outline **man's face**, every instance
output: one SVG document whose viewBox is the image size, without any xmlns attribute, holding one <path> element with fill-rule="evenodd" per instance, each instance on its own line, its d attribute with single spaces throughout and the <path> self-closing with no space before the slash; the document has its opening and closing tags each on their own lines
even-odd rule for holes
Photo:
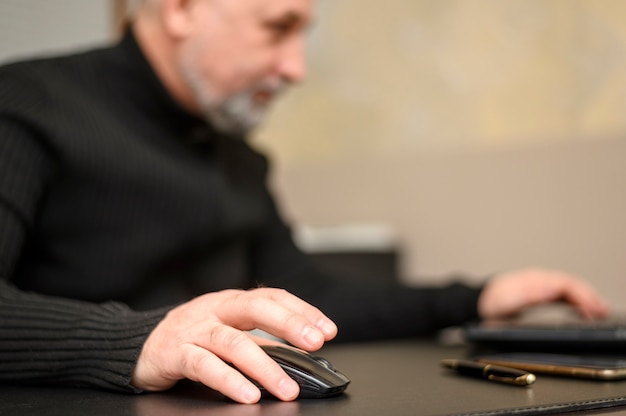
<svg viewBox="0 0 626 416">
<path fill-rule="evenodd" d="M 304 33 L 311 19 L 312 0 L 198 0 L 193 5 L 193 22 L 189 34 L 181 43 L 179 59 L 180 70 L 187 85 L 190 89 L 200 112 L 219 129 L 232 133 L 245 133 L 261 121 L 270 103 L 283 88 L 304 78 L 305 73 L 304 52 Z"/>
</svg>

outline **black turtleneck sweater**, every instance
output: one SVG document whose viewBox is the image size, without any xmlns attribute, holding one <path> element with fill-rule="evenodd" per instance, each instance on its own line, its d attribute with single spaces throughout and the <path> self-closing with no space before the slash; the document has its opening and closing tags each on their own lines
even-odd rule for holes
<svg viewBox="0 0 626 416">
<path fill-rule="evenodd" d="M 133 391 L 129 383 L 136 360 L 145 339 L 171 306 L 202 293 L 228 288 L 248 288 L 264 285 L 284 288 L 317 306 L 337 322 L 340 330 L 339 340 L 359 340 L 419 335 L 475 317 L 478 290 L 459 285 L 436 288 L 410 289 L 395 283 L 356 282 L 320 274 L 294 245 L 266 186 L 267 160 L 240 138 L 222 136 L 203 121 L 185 112 L 165 90 L 129 31 L 119 45 L 74 55 L 16 63 L 0 68 L 0 382 L 67 383 Z"/>
</svg>

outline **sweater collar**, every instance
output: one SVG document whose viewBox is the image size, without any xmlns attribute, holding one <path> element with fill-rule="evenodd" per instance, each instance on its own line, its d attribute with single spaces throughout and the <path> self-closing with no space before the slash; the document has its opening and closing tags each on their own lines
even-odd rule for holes
<svg viewBox="0 0 626 416">
<path fill-rule="evenodd" d="M 170 128 L 181 131 L 185 130 L 191 134 L 185 134 L 185 141 L 192 140 L 196 137 L 207 137 L 224 136 L 202 118 L 190 113 L 179 104 L 167 90 L 141 49 L 134 35 L 131 27 L 126 32 L 118 44 L 113 49 L 119 63 L 124 69 L 127 76 L 122 78 L 123 86 L 129 99 L 133 101 L 152 117 L 157 120 L 168 124 Z"/>
</svg>

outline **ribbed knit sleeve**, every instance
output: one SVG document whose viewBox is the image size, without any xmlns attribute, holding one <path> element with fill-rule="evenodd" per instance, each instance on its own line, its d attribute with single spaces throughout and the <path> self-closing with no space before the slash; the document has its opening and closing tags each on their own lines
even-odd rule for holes
<svg viewBox="0 0 626 416">
<path fill-rule="evenodd" d="M 50 149 L 41 138 L 37 123 L 29 122 L 30 116 L 45 113 L 46 101 L 45 95 L 13 76 L 9 82 L 0 82 L 0 380 L 15 383 L 40 383 L 84 385 L 133 392 L 137 391 L 130 383 L 136 360 L 145 340 L 154 327 L 165 315 L 167 308 L 137 313 L 120 303 L 91 303 L 21 291 L 11 283 L 14 271 L 21 259 L 21 253 L 28 238 L 37 238 L 35 232 L 39 205 L 45 196 L 47 182 L 53 178 L 56 169 Z M 30 100 L 20 100 L 25 95 L 29 95 Z"/>
<path fill-rule="evenodd" d="M 0 381 L 81 385 L 133 392 L 139 392 L 130 383 L 135 363 L 145 340 L 156 324 L 164 317 L 168 308 L 144 312 L 135 312 L 120 303 L 113 302 L 96 304 L 21 292 L 6 282 L 0 280 Z"/>
</svg>

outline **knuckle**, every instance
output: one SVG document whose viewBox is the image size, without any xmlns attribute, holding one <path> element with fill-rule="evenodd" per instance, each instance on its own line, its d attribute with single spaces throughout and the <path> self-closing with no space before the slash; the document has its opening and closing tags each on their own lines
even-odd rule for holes
<svg viewBox="0 0 626 416">
<path fill-rule="evenodd" d="M 280 288 L 268 288 L 268 291 L 271 297 L 276 298 L 283 298 L 291 295 L 289 293 L 286 289 Z"/>
<path fill-rule="evenodd" d="M 219 292 L 221 297 L 221 301 L 225 303 L 236 302 L 240 299 L 242 295 L 242 291 L 241 290 L 233 289 L 227 289 Z"/>
<path fill-rule="evenodd" d="M 237 297 L 241 296 L 244 292 L 244 291 L 237 289 L 226 289 L 221 292 L 228 296 L 237 298 Z"/>
<path fill-rule="evenodd" d="M 225 393 L 234 386 L 242 385 L 241 376 L 237 371 L 233 369 L 226 369 L 219 374 L 217 380 L 218 384 L 217 385 L 222 387 L 216 387 L 224 393 Z"/>
<path fill-rule="evenodd" d="M 234 300 L 233 298 L 233 303 L 236 303 L 237 313 L 241 316 L 248 315 L 255 310 L 255 296 L 249 296 L 246 292 L 238 295 Z"/>
<path fill-rule="evenodd" d="M 181 364 L 184 372 L 187 377 L 195 381 L 199 379 L 201 374 L 205 373 L 207 368 L 209 368 L 209 364 L 208 362 L 210 358 L 210 354 L 201 354 L 197 352 L 189 352 L 183 355 L 181 359 Z"/>
<path fill-rule="evenodd" d="M 268 299 L 264 296 L 260 296 L 256 293 L 252 293 L 248 292 L 245 296 L 241 298 L 241 309 L 244 313 L 249 315 L 255 317 L 262 313 L 267 309 L 268 305 Z"/>
<path fill-rule="evenodd" d="M 295 329 L 299 327 L 303 326 L 302 318 L 297 315 L 292 313 L 288 313 L 283 317 L 282 321 L 284 324 L 285 328 Z"/>
<path fill-rule="evenodd" d="M 292 296 L 286 289 L 280 288 L 274 289 L 275 293 L 274 293 L 276 297 L 283 298 L 290 296 Z"/>
<path fill-rule="evenodd" d="M 227 326 L 221 325 L 211 329 L 209 337 L 211 345 L 219 345 L 223 349 L 228 351 L 231 350 L 236 350 L 246 343 L 250 341 L 248 337 L 243 332 Z"/>
<path fill-rule="evenodd" d="M 260 360 L 257 364 L 255 372 L 257 376 L 263 379 L 275 379 L 277 375 L 277 371 L 279 373 L 276 362 L 270 359 L 266 360 Z"/>
<path fill-rule="evenodd" d="M 266 287 L 260 287 L 253 289 L 249 292 L 252 292 L 265 296 L 272 298 L 277 297 L 284 296 L 289 293 L 284 289 L 282 288 Z"/>
</svg>

